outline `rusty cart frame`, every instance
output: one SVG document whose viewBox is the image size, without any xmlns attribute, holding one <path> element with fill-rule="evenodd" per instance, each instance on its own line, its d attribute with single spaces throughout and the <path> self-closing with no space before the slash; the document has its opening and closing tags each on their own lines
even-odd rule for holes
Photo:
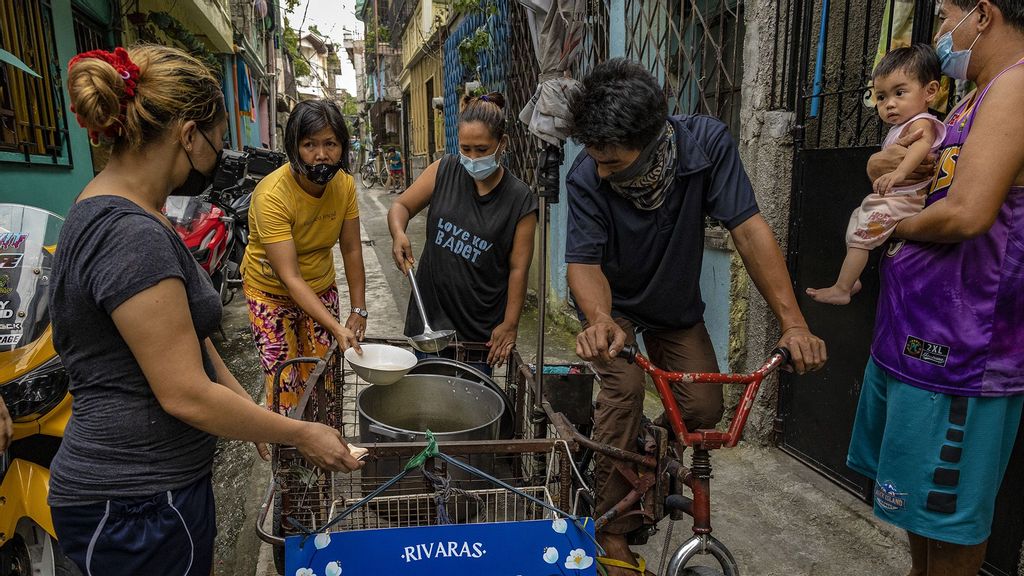
<svg viewBox="0 0 1024 576">
<path fill-rule="evenodd" d="M 513 438 L 482 441 L 440 441 L 437 446 L 442 453 L 474 463 L 490 457 L 498 478 L 529 495 L 561 510 L 572 510 L 583 482 L 572 461 L 578 445 L 572 438 L 562 439 L 551 425 L 554 413 L 548 403 L 540 403 L 535 377 L 515 349 L 506 365 L 494 371 L 491 377 L 503 391 L 513 411 Z M 424 450 L 426 441 L 360 444 L 371 451 L 365 468 L 352 474 L 326 473 L 309 464 L 293 446 L 279 445 L 272 446 L 272 474 L 255 524 L 259 538 L 274 547 L 275 564 L 283 571 L 285 537 L 321 531 L 341 512 L 389 479 L 368 473 L 375 463 L 392 458 L 404 463 Z M 356 396 L 368 385 L 345 364 L 343 355 L 334 342 L 323 358 L 304 357 L 291 359 L 278 368 L 273 388 L 272 407 L 278 406 L 280 375 L 286 367 L 303 365 L 313 367 L 297 404 L 288 415 L 292 418 L 323 423 L 339 429 L 347 441 L 358 442 L 359 426 Z M 437 524 L 437 491 L 427 482 L 413 480 L 411 474 L 401 484 L 373 500 L 372 504 L 329 526 L 331 531 Z M 477 480 L 447 493 L 447 512 L 457 523 L 548 518 L 549 511 L 523 497 Z M 448 347 L 456 361 L 471 363 L 485 360 L 488 350 L 485 344 L 456 342 Z M 368 338 L 366 342 L 408 347 L 407 338 Z M 428 461 L 442 477 L 447 470 L 440 458 Z M 265 527 L 269 516 L 272 520 L 269 530 Z"/>
</svg>

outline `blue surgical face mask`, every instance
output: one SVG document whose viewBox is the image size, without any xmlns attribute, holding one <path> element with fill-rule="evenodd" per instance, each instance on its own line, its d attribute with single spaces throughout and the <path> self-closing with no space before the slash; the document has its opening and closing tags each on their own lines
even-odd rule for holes
<svg viewBox="0 0 1024 576">
<path fill-rule="evenodd" d="M 940 61 L 942 73 L 951 78 L 959 80 L 966 80 L 968 67 L 972 50 L 974 45 L 980 37 L 980 32 L 967 50 L 954 51 L 952 33 L 978 8 L 975 7 L 951 30 L 940 37 L 936 44 L 936 52 Z"/>
<path fill-rule="evenodd" d="M 464 154 L 460 154 L 460 161 L 465 170 L 469 173 L 470 176 L 477 180 L 484 180 L 493 174 L 499 167 L 497 159 L 499 149 L 495 153 L 484 157 L 473 159 L 468 157 Z"/>
</svg>

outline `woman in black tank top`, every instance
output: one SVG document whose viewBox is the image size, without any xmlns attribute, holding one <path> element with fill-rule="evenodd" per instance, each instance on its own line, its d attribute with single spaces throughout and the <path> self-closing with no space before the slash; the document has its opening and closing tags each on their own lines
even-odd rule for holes
<svg viewBox="0 0 1024 576">
<path fill-rule="evenodd" d="M 475 98 L 466 97 L 459 123 L 459 154 L 446 156 L 430 165 L 412 185 L 394 201 L 388 215 L 395 263 L 404 272 L 416 263 L 406 230 L 409 219 L 428 207 L 426 235 L 417 268 L 417 280 L 431 326 L 434 330 L 454 329 L 459 340 L 486 343 L 490 349 L 487 360 L 488 365 L 499 366 L 506 360 L 515 342 L 526 291 L 529 266 L 532 259 L 537 203 L 527 185 L 503 168 L 499 162 L 508 142 L 505 132 L 504 99 L 498 92 Z M 423 326 L 414 302 L 410 300 L 404 334 L 411 336 L 422 333 Z"/>
</svg>

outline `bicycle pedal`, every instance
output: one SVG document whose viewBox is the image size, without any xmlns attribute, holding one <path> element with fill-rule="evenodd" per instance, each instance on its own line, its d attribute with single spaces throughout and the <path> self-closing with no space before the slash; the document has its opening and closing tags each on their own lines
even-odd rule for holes
<svg viewBox="0 0 1024 576">
<path fill-rule="evenodd" d="M 669 489 L 671 494 L 685 496 L 683 492 L 685 486 L 677 477 L 670 477 L 669 482 L 670 484 Z M 669 516 L 672 521 L 679 521 L 684 519 L 688 516 L 684 511 L 676 509 L 671 509 Z"/>
<path fill-rule="evenodd" d="M 652 525 L 645 525 L 631 532 L 626 535 L 627 543 L 630 546 L 641 546 L 647 544 L 650 538 L 658 532 L 657 526 Z"/>
</svg>

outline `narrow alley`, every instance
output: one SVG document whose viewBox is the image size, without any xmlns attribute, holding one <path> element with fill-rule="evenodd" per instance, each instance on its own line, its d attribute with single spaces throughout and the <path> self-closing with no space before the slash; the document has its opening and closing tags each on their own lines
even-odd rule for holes
<svg viewBox="0 0 1024 576">
<path fill-rule="evenodd" d="M 875 519 L 867 505 L 779 450 L 743 444 L 734 449 L 720 451 L 715 455 L 714 514 L 715 536 L 727 543 L 747 576 L 902 576 L 909 568 L 903 534 Z M 273 576 L 275 572 L 270 547 L 258 540 L 254 528 L 260 500 L 270 479 L 270 465 L 258 460 L 252 445 L 222 440 L 215 465 L 215 487 L 218 509 L 217 575 L 224 576 Z M 393 264 L 386 215 L 393 197 L 380 188 L 360 189 L 359 196 L 370 321 L 367 328 L 371 336 L 400 335 L 409 294 L 408 284 Z M 254 395 L 262 394 L 261 377 L 249 332 L 244 300 L 238 296 L 225 310 L 224 340 L 217 343 L 232 370 Z M 567 363 L 573 360 L 574 335 L 549 323 L 547 360 Z M 518 346 L 526 361 L 534 359 L 536 310 L 526 312 Z M 662 523 L 660 532 L 639 550 L 654 570 L 662 558 L 667 522 Z M 669 552 L 690 536 L 687 522 L 681 522 L 672 530 Z M 410 239 L 423 239 L 425 217 L 421 214 L 410 223 Z M 649 416 L 656 416 L 661 406 L 655 394 L 649 391 L 645 409 Z M 346 302 L 343 269 L 338 255 L 338 285 Z"/>
</svg>

